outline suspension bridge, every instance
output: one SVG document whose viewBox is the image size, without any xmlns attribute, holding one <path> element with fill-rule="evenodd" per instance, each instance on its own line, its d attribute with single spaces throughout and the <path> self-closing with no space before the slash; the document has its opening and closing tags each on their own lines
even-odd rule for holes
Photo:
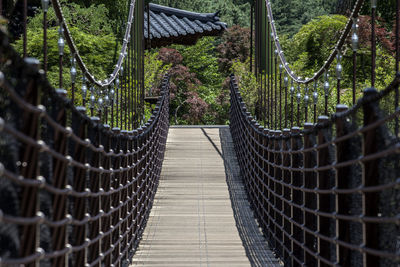
<svg viewBox="0 0 400 267">
<path fill-rule="evenodd" d="M 256 0 L 252 6 L 251 27 L 251 67 L 257 78 L 258 88 L 257 103 L 245 103 L 240 90 L 240 81 L 233 73 L 230 78 L 230 126 L 169 126 L 169 75 L 163 76 L 157 96 L 146 97 L 144 79 L 144 50 L 153 46 L 162 46 L 179 40 L 186 44 L 193 43 L 203 34 L 215 35 L 227 28 L 215 14 L 199 14 L 146 4 L 141 0 L 130 0 L 121 47 L 114 68 L 106 80 L 98 79 L 85 64 L 64 17 L 60 1 L 52 0 L 51 5 L 60 24 L 58 39 L 59 71 L 58 84 L 50 84 L 47 79 L 48 50 L 47 22 L 48 0 L 43 0 L 43 62 L 29 57 L 27 46 L 27 0 L 23 5 L 23 55 L 16 52 L 7 33 L 0 30 L 0 266 L 327 266 L 398 266 L 400 262 L 400 146 L 399 123 L 400 1 L 396 1 L 393 60 L 394 75 L 384 89 L 376 89 L 377 71 L 376 0 L 371 2 L 370 65 L 371 86 L 358 89 L 357 77 L 359 40 L 358 19 L 364 0 L 356 0 L 346 25 L 330 55 L 311 78 L 301 78 L 291 68 L 280 43 L 270 0 Z M 352 50 L 352 107 L 341 102 L 342 58 L 345 48 Z M 63 51 L 67 45 L 72 55 L 68 90 L 63 89 L 66 84 L 63 69 L 67 56 Z M 151 114 L 145 115 L 145 101 L 153 103 Z M 82 83 L 76 80 L 82 74 Z"/>
</svg>

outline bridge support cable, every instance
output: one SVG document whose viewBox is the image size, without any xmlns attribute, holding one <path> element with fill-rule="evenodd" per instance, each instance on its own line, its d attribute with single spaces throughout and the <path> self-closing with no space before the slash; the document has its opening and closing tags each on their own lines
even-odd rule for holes
<svg viewBox="0 0 400 267">
<path fill-rule="evenodd" d="M 273 8 L 270 0 L 256 0 L 254 6 L 256 36 L 255 45 L 255 73 L 259 87 L 258 97 L 254 115 L 266 126 L 271 129 L 282 129 L 282 124 L 278 117 L 282 118 L 281 104 L 286 101 L 285 107 L 291 114 L 289 119 L 291 128 L 295 125 L 300 127 L 305 122 L 309 122 L 310 117 L 314 119 L 315 124 L 319 114 L 318 102 L 320 82 L 323 83 L 326 103 L 325 108 L 325 115 L 328 115 L 328 109 L 329 99 L 333 91 L 335 93 L 336 104 L 341 104 L 343 100 L 341 96 L 346 85 L 343 81 L 343 66 L 342 59 L 346 51 L 345 47 L 349 42 L 352 49 L 353 64 L 352 95 L 352 102 L 354 106 L 357 101 L 357 52 L 359 48 L 358 18 L 360 10 L 364 3 L 364 0 L 357 0 L 347 23 L 340 37 L 331 53 L 319 70 L 310 77 L 301 77 L 292 70 L 290 65 L 287 61 L 280 43 L 273 15 Z M 292 82 L 292 86 L 290 86 L 291 104 L 287 103 L 287 98 L 283 99 L 283 88 L 280 84 L 280 79 L 287 77 L 286 83 Z M 372 54 L 376 54 L 376 38 L 374 32 L 371 37 L 373 42 L 371 50 Z M 372 60 L 372 73 L 375 73 L 375 60 Z M 310 109 L 311 97 L 314 103 L 314 109 Z M 309 90 L 314 83 L 314 91 Z M 372 13 L 374 13 L 375 8 L 372 8 Z M 374 74 L 371 80 L 375 80 Z M 376 28 L 373 24 L 372 28 Z M 287 115 L 284 116 L 288 119 Z"/>
<path fill-rule="evenodd" d="M 54 90 L 48 83 L 43 72 L 39 70 L 39 61 L 29 58 L 21 59 L 11 47 L 5 34 L 0 32 L 0 52 L 11 64 L 4 67 L 0 76 L 0 240 L 8 240 L 0 246 L 0 266 L 36 266 L 44 264 L 54 266 L 122 266 L 129 262 L 137 247 L 147 221 L 160 176 L 169 124 L 169 78 L 165 77 L 162 84 L 161 94 L 149 120 L 136 130 L 130 131 L 113 128 L 101 121 L 99 117 L 86 117 L 86 107 L 76 107 L 67 99 L 65 90 Z"/>
<path fill-rule="evenodd" d="M 350 109 L 341 104 L 337 106 L 337 112 L 330 116 L 319 116 L 317 124 L 306 123 L 301 127 L 294 127 L 281 131 L 271 130 L 259 124 L 251 115 L 243 101 L 236 82 L 236 78 L 231 75 L 231 123 L 230 127 L 240 168 L 249 197 L 256 216 L 270 245 L 285 264 L 291 266 L 396 266 L 400 261 L 397 242 L 399 234 L 398 227 L 400 223 L 397 199 L 400 195 L 400 184 L 398 163 L 400 159 L 400 142 L 394 130 L 394 124 L 400 114 L 400 109 L 386 109 L 387 100 L 392 98 L 400 83 L 399 75 L 385 90 L 379 92 L 373 88 L 364 90 L 364 96 Z"/>
<path fill-rule="evenodd" d="M 67 90 L 71 98 L 72 103 L 87 107 L 91 117 L 96 115 L 103 123 L 128 130 L 132 130 L 145 122 L 144 113 L 144 96 L 145 92 L 144 75 L 144 51 L 145 47 L 144 28 L 144 0 L 133 0 L 127 1 L 127 17 L 123 24 L 121 49 L 117 54 L 117 60 L 112 72 L 101 79 L 89 70 L 82 58 L 79 50 L 70 31 L 70 27 L 64 16 L 62 6 L 59 0 L 42 0 L 43 18 L 43 68 L 46 75 L 48 67 L 48 27 L 55 27 L 48 24 L 47 16 L 49 8 L 53 8 L 57 17 L 59 26 L 59 35 L 57 40 L 59 57 L 58 62 L 58 88 Z M 23 13 L 22 24 L 23 56 L 28 58 L 27 21 L 28 23 L 27 0 L 22 1 Z M 71 85 L 65 82 L 62 70 L 70 66 Z M 76 103 L 76 89 L 81 86 L 82 103 Z M 71 61 L 63 54 L 67 45 L 71 53 Z M 78 79 L 77 75 L 82 75 L 82 82 Z"/>
</svg>

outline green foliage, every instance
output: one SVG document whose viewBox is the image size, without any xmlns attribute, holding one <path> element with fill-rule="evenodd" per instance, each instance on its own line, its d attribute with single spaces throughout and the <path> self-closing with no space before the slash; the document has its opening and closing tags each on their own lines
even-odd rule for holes
<svg viewBox="0 0 400 267">
<path fill-rule="evenodd" d="M 259 93 L 258 90 L 258 84 L 253 72 L 250 72 L 250 61 L 249 59 L 245 62 L 237 61 L 233 63 L 232 70 L 236 78 L 240 89 L 241 95 L 245 103 L 247 108 L 252 114 L 256 114 L 256 107 Z"/>
<path fill-rule="evenodd" d="M 145 85 L 146 95 L 151 96 L 156 95 L 157 93 L 164 75 L 166 74 L 171 67 L 171 64 L 164 64 L 163 61 L 158 59 L 159 53 L 153 50 L 154 51 L 146 51 L 145 56 L 145 71 L 144 69 L 145 77 Z"/>
<path fill-rule="evenodd" d="M 174 46 L 179 51 L 183 58 L 183 65 L 187 66 L 190 70 L 192 72 L 196 73 L 196 77 L 200 80 L 202 84 L 214 89 L 212 90 L 216 92 L 220 88 L 221 84 L 222 77 L 218 70 L 218 59 L 215 52 L 215 38 L 211 37 L 202 37 L 196 44 L 192 46 Z"/>
<path fill-rule="evenodd" d="M 391 28 L 395 19 L 395 15 L 396 11 L 395 7 L 396 5 L 396 0 L 387 0 L 383 1 L 377 1 L 377 15 L 382 18 L 387 23 L 388 23 L 389 28 Z M 371 13 L 371 1 L 365 1 L 365 2 L 362 9 L 361 14 L 368 15 L 372 14 Z"/>
<path fill-rule="evenodd" d="M 218 59 L 220 71 L 226 76 L 230 75 L 233 62 L 238 60 L 244 63 L 250 55 L 250 41 L 249 43 L 250 35 L 250 31 L 248 28 L 244 28 L 237 25 L 228 28 L 224 33 L 221 39 L 221 44 L 217 48 L 219 55 L 219 59 Z"/>
<path fill-rule="evenodd" d="M 322 64 L 327 58 L 331 52 L 340 36 L 341 32 L 345 27 L 347 20 L 346 16 L 336 15 L 330 15 L 332 16 L 325 15 L 312 20 L 309 23 L 305 25 L 290 39 L 285 38 L 281 40 L 283 48 L 286 53 L 285 54 L 289 62 L 296 62 L 292 67 L 297 71 L 299 71 L 305 75 L 309 75 L 312 73 L 307 73 L 307 70 L 314 70 L 314 69 L 322 66 Z"/>
<path fill-rule="evenodd" d="M 87 7 L 83 7 L 75 3 L 71 3 L 66 0 L 61 0 L 60 3 L 63 9 L 63 14 L 66 21 L 69 27 L 74 27 L 78 29 L 82 32 L 89 34 L 98 35 L 112 34 L 114 32 L 113 29 L 115 25 L 114 21 L 110 20 L 108 16 L 109 11 L 104 4 L 96 5 L 91 5 Z M 33 17 L 29 19 L 28 30 L 37 30 L 42 29 L 43 25 L 43 13 L 41 9 L 40 12 Z M 48 24 L 50 28 L 52 28 L 58 25 L 58 20 L 56 16 L 55 12 L 53 8 L 49 8 L 47 16 L 48 18 Z"/>
<path fill-rule="evenodd" d="M 157 55 L 153 54 L 148 59 L 146 63 L 153 66 L 152 69 L 160 68 L 159 63 L 160 59 L 165 65 L 161 68 L 171 67 L 169 73 L 171 77 L 171 103 L 170 107 L 171 113 L 171 123 L 184 124 L 226 124 L 228 120 L 228 107 L 225 95 L 221 90 L 221 86 L 224 78 L 219 71 L 215 37 L 203 37 L 195 45 L 191 46 L 175 45 L 170 48 L 162 48 Z"/>
<path fill-rule="evenodd" d="M 95 6 L 104 5 L 109 12 L 109 17 L 114 20 L 117 21 L 121 21 L 121 19 L 124 23 L 128 14 L 128 5 L 131 1 L 123 0 L 74 0 L 72 1 L 84 7 L 88 8 L 94 5 Z"/>
<path fill-rule="evenodd" d="M 112 34 L 104 35 L 93 35 L 85 33 L 76 28 L 70 28 L 71 33 L 73 36 L 77 47 L 86 65 L 91 72 L 96 74 L 99 79 L 105 79 L 108 73 L 112 73 L 113 65 L 109 63 L 114 61 L 115 38 Z M 58 80 L 59 66 L 59 58 L 57 41 L 58 39 L 58 31 L 55 27 L 48 30 L 48 78 L 51 84 L 55 85 L 59 84 Z M 33 30 L 29 27 L 27 38 L 27 52 L 29 56 L 37 58 L 43 63 L 43 41 L 42 32 L 39 30 Z M 64 51 L 64 62 L 63 66 L 64 88 L 69 89 L 71 85 L 69 72 L 70 64 L 69 59 L 70 51 L 67 45 Z M 18 40 L 15 44 L 15 47 L 19 53 L 22 53 L 22 40 Z M 78 77 L 82 75 L 79 73 Z"/>
<path fill-rule="evenodd" d="M 84 8 L 74 3 L 68 3 L 64 0 L 62 2 L 64 15 L 69 25 L 69 29 L 82 58 L 90 72 L 94 73 L 98 79 L 105 79 L 109 73 L 111 73 L 114 67 L 112 62 L 115 62 L 116 51 L 120 49 L 112 30 L 112 22 L 107 18 L 108 11 L 104 5 L 97 6 L 93 5 L 88 8 Z M 55 87 L 59 87 L 59 55 L 57 42 L 59 38 L 57 20 L 53 9 L 51 7 L 48 12 L 49 26 L 47 33 L 48 61 L 48 68 L 47 77 L 50 83 Z M 29 20 L 27 27 L 27 54 L 31 57 L 37 58 L 44 63 L 43 52 L 43 37 L 42 22 L 43 14 L 40 12 Z M 63 61 L 63 86 L 71 95 L 70 66 L 70 50 L 67 44 L 65 47 Z M 18 52 L 22 54 L 23 44 L 22 39 L 15 41 L 14 46 Z M 80 90 L 75 90 L 75 95 L 77 103 L 81 103 L 81 99 Z M 81 87 L 81 80 L 77 79 L 76 89 Z M 77 67 L 78 77 L 82 77 L 81 69 Z"/>
<path fill-rule="evenodd" d="M 286 53 L 285 53 L 291 68 L 297 74 L 303 77 L 310 77 L 321 68 L 327 58 L 332 51 L 345 25 L 347 18 L 339 15 L 332 15 L 318 17 L 302 27 L 291 39 L 287 37 L 280 39 L 281 43 Z M 385 89 L 392 81 L 395 76 L 394 65 L 395 67 L 395 60 L 393 54 L 387 48 L 386 41 L 382 38 L 378 40 L 376 63 L 376 82 L 375 87 L 379 90 Z M 356 100 L 362 97 L 362 91 L 371 86 L 371 54 L 370 43 L 366 41 L 367 38 L 360 34 L 360 45 L 357 54 Z M 343 56 L 341 63 L 343 68 L 340 90 L 341 103 L 352 107 L 353 58 L 353 52 L 351 48 L 351 44 L 347 41 L 342 52 Z M 337 64 L 337 60 L 335 59 L 329 71 L 330 75 L 330 90 L 328 93 L 328 113 L 335 113 L 334 107 L 337 101 L 337 82 L 335 68 Z M 324 102 L 323 79 L 321 78 L 318 84 L 318 88 L 319 102 L 317 107 L 318 114 L 324 114 Z M 371 26 L 367 23 L 360 23 L 360 33 L 365 31 Z M 293 112 L 294 118 L 297 118 L 297 109 Z M 382 105 L 386 104 L 384 99 Z M 302 93 L 304 88 L 301 87 Z"/>
<path fill-rule="evenodd" d="M 298 31 L 302 26 L 307 23 L 314 18 L 323 15 L 329 14 L 334 12 L 337 1 L 315 0 L 276 0 L 272 2 L 272 8 L 274 16 L 274 19 L 277 25 L 277 29 L 280 34 L 287 34 L 292 35 Z"/>
<path fill-rule="evenodd" d="M 224 78 L 219 71 L 218 64 L 218 60 L 215 47 L 215 37 L 203 37 L 193 46 L 176 46 L 176 48 L 181 54 L 183 58 L 182 62 L 191 72 L 195 73 L 197 78 L 201 83 L 197 90 L 198 96 L 208 104 L 208 111 L 202 118 L 204 124 L 225 124 L 226 122 L 228 109 L 224 108 L 218 100 L 221 93 L 221 86 Z"/>
</svg>

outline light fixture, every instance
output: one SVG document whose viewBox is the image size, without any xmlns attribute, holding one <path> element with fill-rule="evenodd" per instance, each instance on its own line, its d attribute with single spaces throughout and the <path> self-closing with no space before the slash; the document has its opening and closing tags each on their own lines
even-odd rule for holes
<svg viewBox="0 0 400 267">
<path fill-rule="evenodd" d="M 41 2 L 43 11 L 46 12 L 48 11 L 49 5 L 50 0 L 42 0 Z"/>
</svg>

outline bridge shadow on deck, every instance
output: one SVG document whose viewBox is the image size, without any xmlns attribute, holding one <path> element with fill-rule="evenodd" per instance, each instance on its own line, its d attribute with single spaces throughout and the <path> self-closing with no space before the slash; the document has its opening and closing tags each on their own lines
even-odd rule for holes
<svg viewBox="0 0 400 267">
<path fill-rule="evenodd" d="M 232 207 L 237 228 L 248 258 L 252 266 L 283 266 L 269 247 L 261 230 L 258 225 L 250 206 L 242 178 L 240 174 L 240 169 L 238 164 L 229 127 L 223 127 L 219 130 L 222 152 L 218 147 L 211 139 L 202 127 L 201 130 L 213 146 L 224 162 L 227 183 Z"/>
</svg>

